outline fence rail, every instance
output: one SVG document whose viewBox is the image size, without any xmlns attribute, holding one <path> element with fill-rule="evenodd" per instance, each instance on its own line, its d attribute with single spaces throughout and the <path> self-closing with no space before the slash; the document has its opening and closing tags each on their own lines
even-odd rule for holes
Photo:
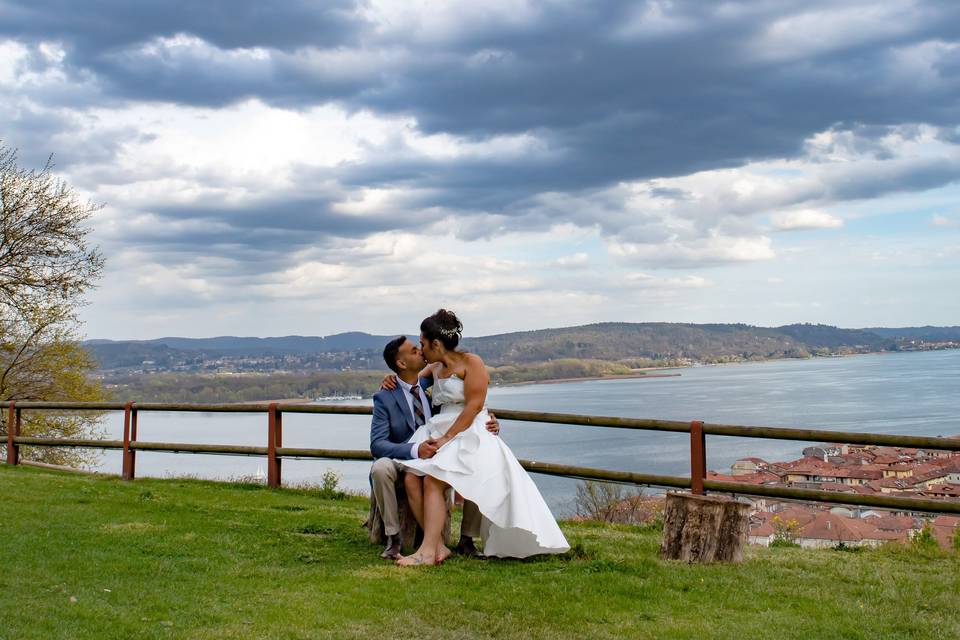
<svg viewBox="0 0 960 640">
<path fill-rule="evenodd" d="M 282 417 L 284 413 L 311 414 L 371 415 L 373 408 L 362 406 L 267 403 L 223 404 L 29 402 L 0 402 L 7 410 L 7 464 L 19 464 L 19 446 L 79 447 L 123 450 L 122 476 L 126 481 L 135 479 L 136 451 L 145 451 L 252 456 L 265 456 L 267 460 L 267 485 L 273 488 L 281 485 L 282 459 L 287 458 L 358 460 L 372 460 L 370 451 L 282 447 Z M 882 495 L 865 495 L 773 485 L 764 485 L 708 480 L 706 466 L 706 435 L 798 441 L 828 442 L 960 451 L 960 439 L 760 426 L 745 426 L 649 419 L 492 409 L 499 419 L 565 425 L 686 433 L 690 435 L 691 477 L 633 473 L 520 459 L 521 465 L 530 472 L 571 478 L 686 489 L 698 494 L 710 491 L 755 496 L 883 508 L 903 511 L 960 514 L 960 502 Z M 266 446 L 147 442 L 137 440 L 138 417 L 141 412 L 268 413 Z M 21 435 L 22 411 L 124 411 L 124 432 L 122 440 L 103 440 L 46 438 Z"/>
</svg>

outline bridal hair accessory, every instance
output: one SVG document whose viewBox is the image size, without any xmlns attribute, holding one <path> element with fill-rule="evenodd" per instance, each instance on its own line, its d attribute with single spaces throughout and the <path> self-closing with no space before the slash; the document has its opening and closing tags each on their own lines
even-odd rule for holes
<svg viewBox="0 0 960 640">
<path fill-rule="evenodd" d="M 443 336 L 448 338 L 459 337 L 461 336 L 461 330 L 454 328 L 439 328 L 438 331 Z"/>
</svg>

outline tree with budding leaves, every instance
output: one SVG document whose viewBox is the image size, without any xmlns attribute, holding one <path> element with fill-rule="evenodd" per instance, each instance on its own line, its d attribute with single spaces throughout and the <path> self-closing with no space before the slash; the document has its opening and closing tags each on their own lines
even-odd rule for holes
<svg viewBox="0 0 960 640">
<path fill-rule="evenodd" d="M 78 310 L 85 302 L 84 297 L 102 273 L 104 260 L 97 248 L 88 245 L 89 220 L 101 207 L 83 200 L 67 184 L 54 175 L 51 159 L 39 171 L 19 167 L 16 152 L 0 143 L 0 401 L 103 401 L 106 395 L 101 385 L 89 376 L 97 364 L 79 342 Z M 88 437 L 98 432 L 100 415 L 35 412 L 23 412 L 22 434 L 45 437 Z M 78 466 L 93 460 L 93 455 L 81 450 L 23 447 L 23 457 L 55 464 Z M 0 432 L 6 437 L 7 411 L 1 411 Z"/>
</svg>

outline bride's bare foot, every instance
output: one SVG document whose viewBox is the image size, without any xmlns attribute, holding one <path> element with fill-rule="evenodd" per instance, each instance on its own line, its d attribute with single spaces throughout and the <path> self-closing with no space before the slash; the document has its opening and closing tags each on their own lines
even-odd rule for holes
<svg viewBox="0 0 960 640">
<path fill-rule="evenodd" d="M 409 556 L 403 556 L 396 560 L 396 564 L 399 566 L 410 566 L 433 565 L 437 563 L 437 559 L 423 556 L 419 554 L 413 554 Z"/>
<path fill-rule="evenodd" d="M 454 553 L 444 545 L 440 545 L 437 550 L 436 559 L 436 564 L 441 564 Z"/>
</svg>

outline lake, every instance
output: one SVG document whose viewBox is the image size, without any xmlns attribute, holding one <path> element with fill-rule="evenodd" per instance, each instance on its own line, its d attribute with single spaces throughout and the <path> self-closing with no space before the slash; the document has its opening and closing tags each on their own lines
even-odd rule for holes
<svg viewBox="0 0 960 640">
<path fill-rule="evenodd" d="M 957 401 L 960 396 L 960 350 L 870 355 L 695 367 L 678 370 L 679 377 L 586 381 L 491 388 L 487 405 L 511 409 L 755 425 L 936 436 L 960 434 Z M 502 436 L 519 458 L 619 470 L 676 475 L 689 475 L 689 435 L 681 434 L 525 423 L 503 421 Z M 139 416 L 139 439 L 147 441 L 264 445 L 266 436 L 266 415 L 161 413 L 147 412 Z M 369 416 L 284 415 L 284 446 L 366 450 L 369 442 Z M 137 454 L 137 475 L 163 477 L 185 475 L 220 479 L 254 475 L 266 466 L 262 458 L 141 452 Z M 772 461 L 794 459 L 808 443 L 710 436 L 706 439 L 708 468 L 726 473 L 734 460 L 751 454 Z M 284 460 L 284 483 L 317 482 L 328 468 L 341 474 L 341 484 L 350 489 L 367 491 L 369 463 L 316 460 Z M 549 504 L 558 514 L 569 514 L 577 480 L 533 475 Z M 112 413 L 103 424 L 110 438 L 122 438 L 122 413 Z M 120 452 L 105 452 L 97 469 L 119 473 Z M 369 400 L 349 404 L 370 404 Z"/>
</svg>

